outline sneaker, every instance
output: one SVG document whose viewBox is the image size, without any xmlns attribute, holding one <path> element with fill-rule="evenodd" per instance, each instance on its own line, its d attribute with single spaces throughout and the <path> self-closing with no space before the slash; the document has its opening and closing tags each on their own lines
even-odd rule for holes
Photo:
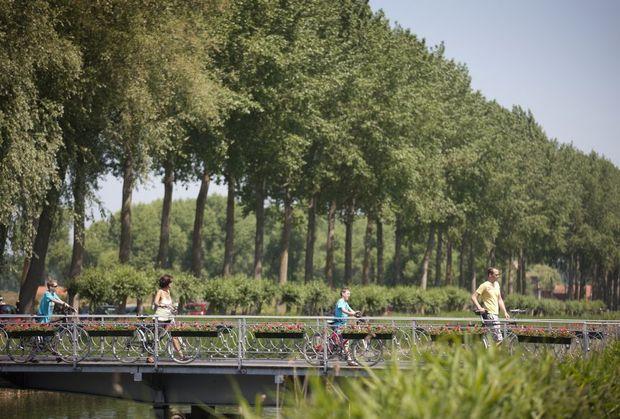
<svg viewBox="0 0 620 419">
<path fill-rule="evenodd" d="M 350 359 L 348 360 L 347 361 L 347 365 L 350 366 L 360 366 L 358 365 L 360 364 L 355 361 L 351 359 Z"/>
</svg>

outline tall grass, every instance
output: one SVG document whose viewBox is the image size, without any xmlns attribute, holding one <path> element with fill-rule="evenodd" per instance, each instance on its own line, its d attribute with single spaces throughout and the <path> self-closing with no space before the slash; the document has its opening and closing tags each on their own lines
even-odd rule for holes
<svg viewBox="0 0 620 419">
<path fill-rule="evenodd" d="M 312 377 L 307 395 L 299 386 L 288 392 L 282 414 L 284 418 L 501 418 L 557 418 L 562 417 L 585 418 L 620 417 L 620 344 L 616 342 L 603 352 L 586 359 L 567 359 L 560 362 L 550 356 L 539 358 L 527 358 L 523 353 L 511 356 L 502 351 L 468 350 L 457 349 L 448 355 L 440 356 L 425 354 L 421 362 L 411 369 L 400 369 L 395 365 L 384 371 L 372 372 L 368 378 L 339 380 Z M 251 411 L 246 404 L 243 410 L 246 418 L 260 417 L 260 408 Z"/>
</svg>

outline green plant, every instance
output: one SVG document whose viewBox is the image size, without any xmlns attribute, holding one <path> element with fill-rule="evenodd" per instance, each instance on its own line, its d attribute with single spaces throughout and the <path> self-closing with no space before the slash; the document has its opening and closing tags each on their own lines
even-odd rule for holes
<svg viewBox="0 0 620 419">
<path fill-rule="evenodd" d="M 385 314 L 390 298 L 390 293 L 388 288 L 382 286 L 372 285 L 370 286 L 352 288 L 350 305 L 356 310 L 361 310 L 367 315 L 375 316 Z"/>
<path fill-rule="evenodd" d="M 303 284 L 290 283 L 286 283 L 284 286 L 280 287 L 280 302 L 286 305 L 287 311 L 291 311 L 293 307 L 300 307 L 304 304 L 305 290 Z"/>
<path fill-rule="evenodd" d="M 285 397 L 286 402 L 281 414 L 285 418 L 310 418 L 333 417 L 362 418 L 432 418 L 436 417 L 475 418 L 497 417 L 506 418 L 540 417 L 616 417 L 620 403 L 620 343 L 613 343 L 604 352 L 585 359 L 566 359 L 561 362 L 549 355 L 538 356 L 529 362 L 522 361 L 529 355 L 508 356 L 501 350 L 478 351 L 464 350 L 457 346 L 442 355 L 425 352 L 413 375 L 409 369 L 400 369 L 396 363 L 383 371 L 370 371 L 368 377 L 352 380 L 335 380 L 331 378 L 313 377 L 310 382 L 310 391 L 306 392 L 303 386 L 295 386 Z M 261 411 L 260 406 L 253 410 L 242 402 L 244 418 L 258 418 Z"/>
<path fill-rule="evenodd" d="M 305 284 L 305 297 L 302 312 L 305 315 L 323 315 L 332 314 L 336 299 L 337 294 L 323 282 L 319 281 L 313 281 Z"/>
</svg>

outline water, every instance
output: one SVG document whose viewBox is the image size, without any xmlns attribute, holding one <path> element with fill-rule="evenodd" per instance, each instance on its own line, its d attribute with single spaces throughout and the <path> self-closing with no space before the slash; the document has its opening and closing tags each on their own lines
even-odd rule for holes
<svg viewBox="0 0 620 419">
<path fill-rule="evenodd" d="M 0 388 L 0 418 L 29 419 L 117 419 L 131 418 L 148 419 L 155 418 L 153 410 L 151 405 L 137 402 L 104 397 L 32 390 L 21 390 L 6 388 Z"/>
<path fill-rule="evenodd" d="M 117 399 L 105 397 L 33 390 L 23 390 L 0 387 L 0 418 L 5 419 L 121 419 L 129 418 L 136 419 L 156 419 L 151 405 L 134 401 Z M 263 418 L 277 418 L 276 408 L 265 408 L 262 414 Z M 227 413 L 236 411 L 233 406 L 217 407 L 218 412 Z M 173 411 L 189 412 L 190 406 L 172 406 Z"/>
</svg>

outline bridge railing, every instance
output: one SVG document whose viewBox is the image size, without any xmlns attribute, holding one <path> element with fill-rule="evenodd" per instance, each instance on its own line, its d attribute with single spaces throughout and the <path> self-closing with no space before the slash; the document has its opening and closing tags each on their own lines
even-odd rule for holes
<svg viewBox="0 0 620 419">
<path fill-rule="evenodd" d="M 483 325 L 480 317 L 365 317 L 361 320 L 349 318 L 346 324 L 334 325 L 333 317 L 315 316 L 200 316 L 178 315 L 170 320 L 153 316 L 89 315 L 53 316 L 51 324 L 41 324 L 36 316 L 20 315 L 1 315 L 0 320 L 0 360 L 6 362 L 61 361 L 76 364 L 85 362 L 150 363 L 157 367 L 170 362 L 193 364 L 210 363 L 235 366 L 240 369 L 252 364 L 279 361 L 299 362 L 327 368 L 352 355 L 371 362 L 386 360 L 411 361 L 425 351 L 452 351 L 455 343 L 473 346 L 482 340 L 486 345 L 493 342 L 492 329 L 497 328 L 503 337 L 504 345 L 512 350 L 519 348 L 529 352 L 550 350 L 559 356 L 587 354 L 603 347 L 611 340 L 620 337 L 620 320 L 538 319 L 499 320 L 496 324 Z M 337 326 L 339 334 L 334 334 Z"/>
</svg>

